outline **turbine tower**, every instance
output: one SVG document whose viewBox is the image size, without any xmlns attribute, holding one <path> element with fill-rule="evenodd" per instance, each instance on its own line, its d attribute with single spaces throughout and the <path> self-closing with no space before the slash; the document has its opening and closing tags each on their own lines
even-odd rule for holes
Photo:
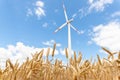
<svg viewBox="0 0 120 80">
<path fill-rule="evenodd" d="M 66 21 L 65 23 L 55 30 L 55 34 L 57 32 L 67 25 L 68 27 L 68 57 L 70 60 L 72 52 L 71 47 L 71 27 L 73 29 L 80 34 L 82 33 L 75 28 L 75 27 L 70 24 L 73 20 L 73 17 L 72 19 L 68 19 L 67 12 L 66 14 L 66 9 L 64 5 L 63 3 L 63 5 L 64 13 Z"/>
</svg>

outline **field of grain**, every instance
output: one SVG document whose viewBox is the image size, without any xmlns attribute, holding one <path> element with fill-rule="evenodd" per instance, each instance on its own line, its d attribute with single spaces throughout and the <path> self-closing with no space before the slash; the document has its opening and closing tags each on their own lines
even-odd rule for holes
<svg viewBox="0 0 120 80">
<path fill-rule="evenodd" d="M 108 58 L 106 58 L 100 59 L 99 55 L 97 55 L 97 61 L 93 62 L 90 61 L 92 60 L 85 60 L 83 61 L 81 53 L 77 53 L 80 55 L 76 56 L 76 54 L 74 51 L 74 56 L 68 60 L 67 66 L 62 63 L 62 61 L 55 59 L 57 60 L 51 59 L 50 61 L 49 58 L 50 49 L 48 48 L 47 54 L 46 58 L 43 58 L 43 54 L 44 50 L 42 50 L 38 53 L 34 54 L 32 59 L 27 58 L 25 62 L 21 65 L 16 61 L 16 63 L 14 64 L 8 59 L 6 62 L 6 66 L 4 70 L 2 69 L 0 69 L 0 80 L 120 80 L 120 52 L 113 53 L 108 50 L 107 49 L 102 47 L 102 49 L 108 53 Z M 52 57 L 54 58 L 55 46 L 56 46 L 55 44 L 53 48 Z M 65 50 L 66 54 L 66 58 L 68 59 L 68 53 L 66 48 Z M 116 58 L 114 58 L 114 54 L 116 54 L 119 56 Z"/>
</svg>

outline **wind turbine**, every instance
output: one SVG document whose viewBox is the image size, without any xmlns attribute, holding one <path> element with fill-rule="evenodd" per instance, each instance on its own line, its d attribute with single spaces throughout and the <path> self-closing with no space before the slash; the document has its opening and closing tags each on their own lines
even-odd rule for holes
<svg viewBox="0 0 120 80">
<path fill-rule="evenodd" d="M 60 26 L 60 27 L 55 30 L 55 34 L 57 32 L 67 25 L 68 27 L 68 56 L 70 60 L 71 56 L 71 52 L 72 54 L 71 47 L 71 28 L 80 34 L 82 33 L 75 28 L 75 27 L 70 24 L 73 20 L 73 17 L 72 19 L 68 19 L 65 6 L 64 7 L 64 3 L 63 5 L 64 13 L 66 21 L 65 23 Z"/>
</svg>

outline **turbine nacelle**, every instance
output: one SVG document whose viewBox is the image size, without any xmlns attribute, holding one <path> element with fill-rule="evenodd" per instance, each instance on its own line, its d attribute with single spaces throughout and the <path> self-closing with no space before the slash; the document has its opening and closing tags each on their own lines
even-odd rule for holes
<svg viewBox="0 0 120 80">
<path fill-rule="evenodd" d="M 72 22 L 73 22 L 73 18 L 69 20 L 68 19 L 67 24 L 68 24 Z"/>
</svg>

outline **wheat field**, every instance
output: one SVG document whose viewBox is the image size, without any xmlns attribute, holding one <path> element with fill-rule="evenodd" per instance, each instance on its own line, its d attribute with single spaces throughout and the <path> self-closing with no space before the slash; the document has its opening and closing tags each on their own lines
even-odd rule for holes
<svg viewBox="0 0 120 80">
<path fill-rule="evenodd" d="M 78 54 L 80 55 L 76 56 L 76 52 L 74 52 L 74 56 L 68 60 L 67 66 L 66 64 L 65 66 L 61 60 L 54 59 L 50 60 L 49 61 L 50 52 L 50 48 L 48 48 L 47 54 L 45 58 L 43 58 L 43 54 L 44 50 L 42 50 L 34 55 L 33 55 L 32 59 L 27 58 L 25 62 L 24 63 L 20 65 L 16 60 L 16 63 L 14 64 L 13 65 L 9 58 L 6 62 L 6 66 L 5 69 L 0 69 L 0 80 L 120 80 L 120 52 L 113 53 L 108 50 L 107 49 L 102 47 L 102 49 L 108 53 L 108 57 L 106 58 L 100 59 L 99 55 L 95 56 L 97 57 L 97 61 L 93 62 L 90 61 L 92 60 L 85 60 L 83 61 L 82 57 L 82 53 L 79 52 Z M 53 48 L 52 54 L 52 58 L 54 58 L 54 54 L 56 46 L 56 43 Z M 69 54 L 65 48 L 66 58 L 67 60 L 68 58 L 68 54 Z M 114 56 L 114 54 L 117 54 L 118 56 L 116 59 Z"/>
</svg>

